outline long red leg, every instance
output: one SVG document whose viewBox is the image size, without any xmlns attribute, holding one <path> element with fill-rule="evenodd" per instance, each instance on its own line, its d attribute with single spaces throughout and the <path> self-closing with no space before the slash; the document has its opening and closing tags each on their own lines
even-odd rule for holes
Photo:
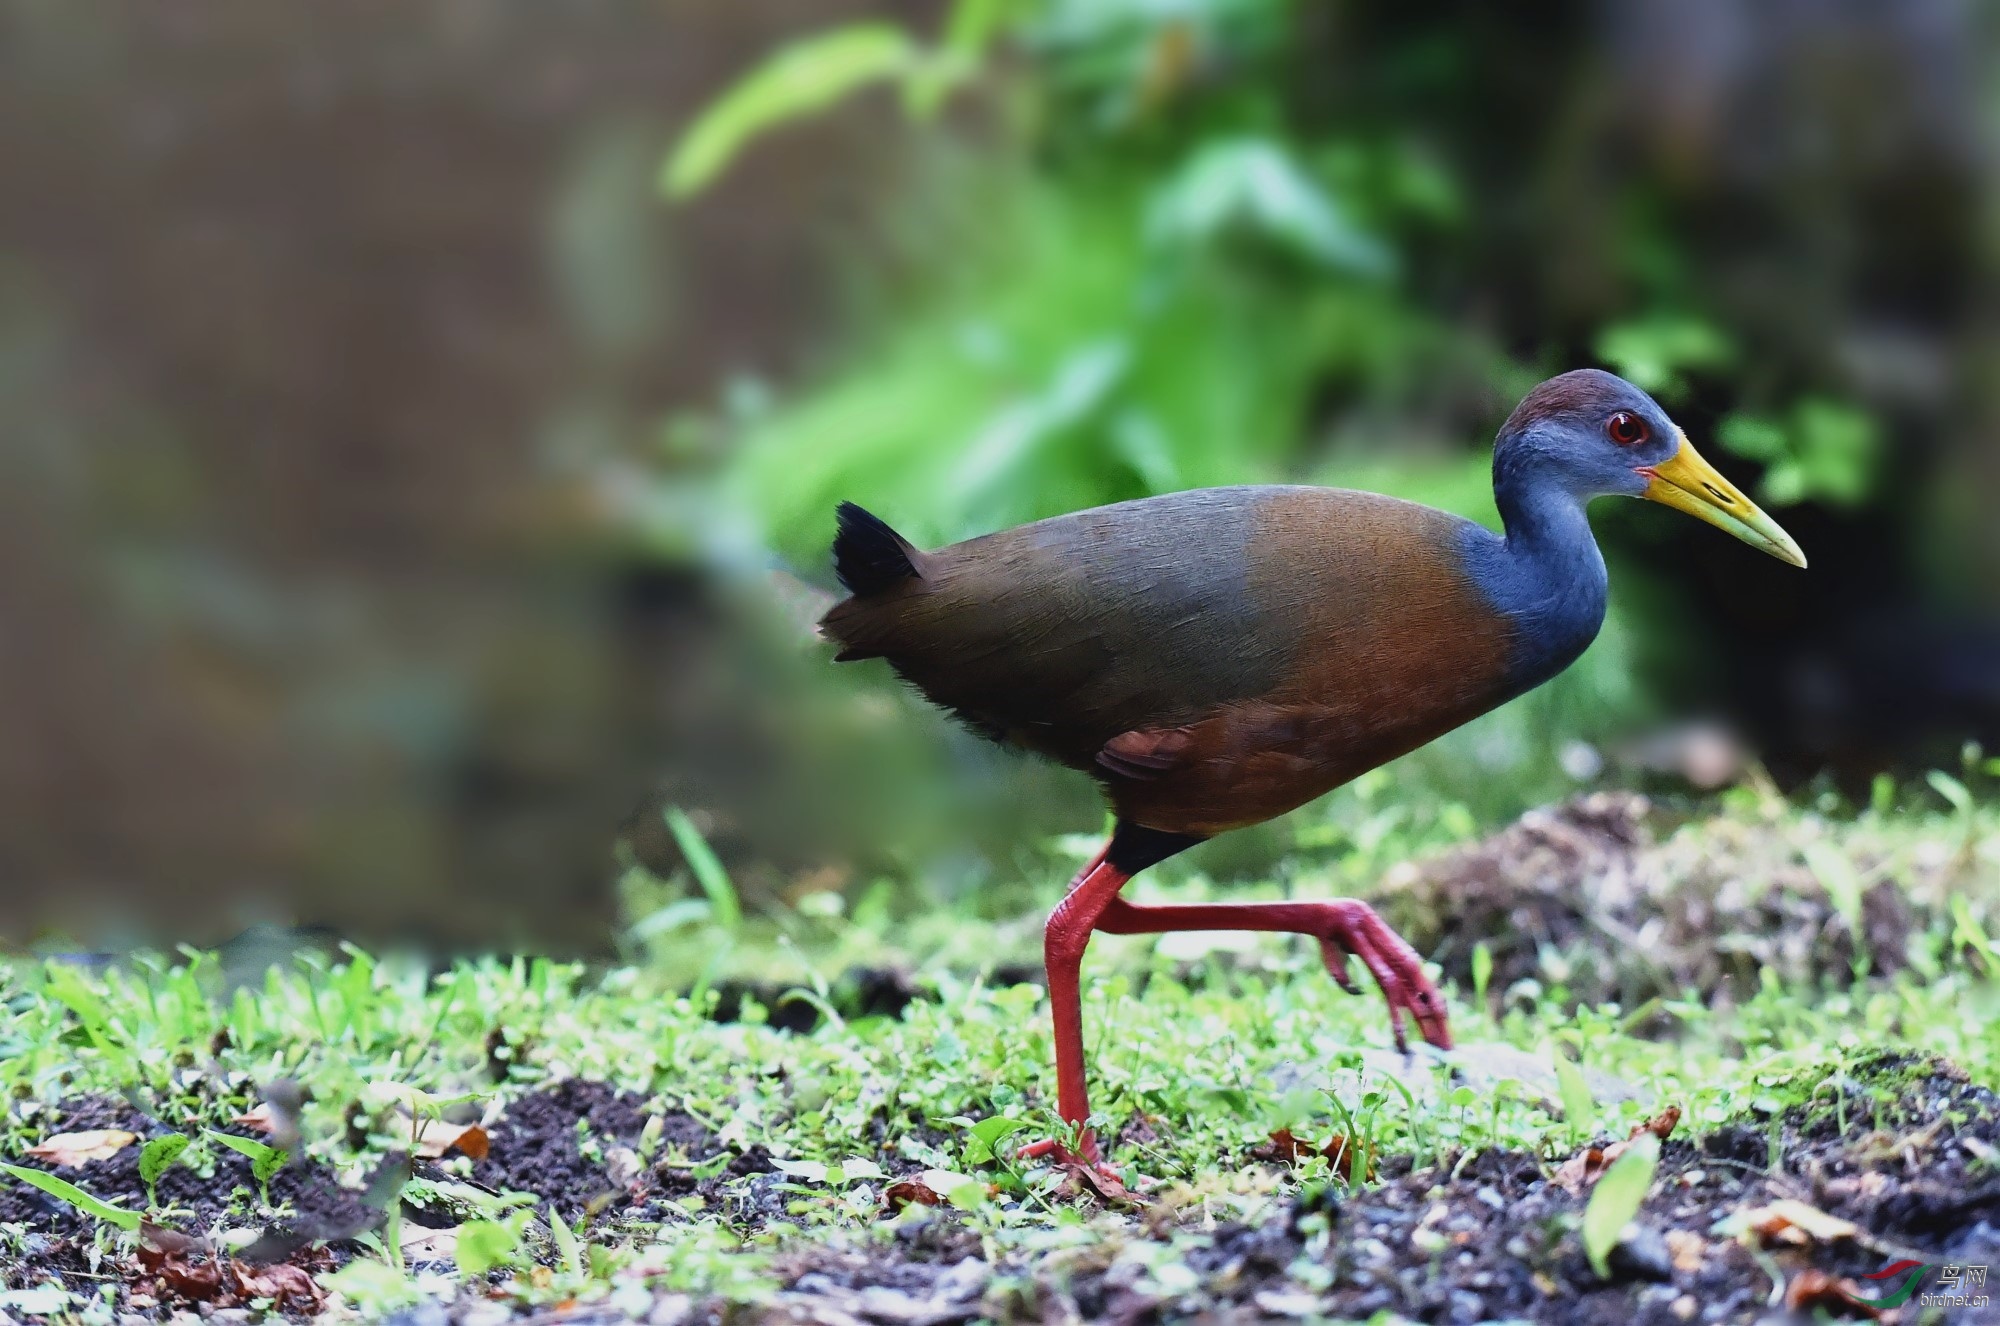
<svg viewBox="0 0 2000 1326">
<path fill-rule="evenodd" d="M 1101 1157 L 1094 1137 L 1082 1127 L 1089 1115 L 1082 1034 L 1079 983 L 1081 960 L 1099 919 L 1131 877 L 1108 862 L 1106 848 L 1073 879 L 1068 893 L 1051 914 L 1045 929 L 1045 961 L 1055 1047 L 1059 1115 L 1079 1133 L 1075 1157 L 1053 1143 L 1038 1143 L 1021 1149 L 1022 1156 L 1056 1155 L 1064 1159 L 1095 1165 Z"/>
<path fill-rule="evenodd" d="M 1402 1016 L 1407 1010 L 1427 1042 L 1446 1049 L 1452 1047 L 1444 1003 L 1426 973 L 1416 952 L 1365 904 L 1353 899 L 1178 905 L 1134 905 L 1116 897 L 1115 890 L 1096 914 L 1096 927 L 1106 933 L 1131 934 L 1197 930 L 1226 930 L 1300 933 L 1319 938 L 1330 973 L 1351 994 L 1355 990 L 1345 968 L 1349 954 L 1360 959 L 1376 980 L 1388 1004 L 1397 1046 L 1407 1048 Z"/>
</svg>

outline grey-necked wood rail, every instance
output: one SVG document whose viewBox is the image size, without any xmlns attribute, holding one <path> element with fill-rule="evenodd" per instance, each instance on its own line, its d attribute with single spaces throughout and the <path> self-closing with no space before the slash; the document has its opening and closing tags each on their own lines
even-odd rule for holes
<svg viewBox="0 0 2000 1326">
<path fill-rule="evenodd" d="M 1445 1007 L 1411 947 L 1355 899 L 1139 907 L 1118 897 L 1134 874 L 1207 838 L 1283 814 L 1541 684 L 1577 658 L 1601 628 L 1608 576 L 1584 510 L 1599 495 L 1640 496 L 1689 513 L 1799 567 L 1806 561 L 1792 538 L 1708 464 L 1646 392 L 1607 372 L 1580 369 L 1545 381 L 1527 395 L 1498 432 L 1492 467 L 1503 535 L 1439 510 L 1366 492 L 1299 486 L 1239 486 L 1176 493 L 1073 513 L 922 552 L 858 505 L 842 504 L 832 557 L 848 596 L 821 620 L 842 661 L 880 657 L 929 698 L 990 739 L 1045 755 L 1096 778 L 1115 813 L 1115 832 L 1051 914 L 1044 937 L 1061 1117 L 1076 1130 L 1075 1151 L 1050 1143 L 1039 1149 L 1073 1163 L 1097 1164 L 1098 1149 L 1089 1132 L 1078 991 L 1079 963 L 1093 931 L 1126 934 L 1212 929 L 1294 932 L 1318 939 L 1333 978 L 1351 992 L 1348 958 L 1359 958 L 1385 994 L 1399 1047 L 1406 1011 L 1429 1043 L 1450 1047 Z"/>
</svg>

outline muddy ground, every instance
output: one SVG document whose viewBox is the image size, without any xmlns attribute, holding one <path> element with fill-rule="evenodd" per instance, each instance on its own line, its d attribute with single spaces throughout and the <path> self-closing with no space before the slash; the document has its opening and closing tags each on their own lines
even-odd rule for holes
<svg viewBox="0 0 2000 1326">
<path fill-rule="evenodd" d="M 1789 1307 L 1836 1316 L 1865 1316 L 1848 1298 L 1879 1296 L 1883 1286 L 1864 1278 L 1897 1261 L 1977 1265 L 2000 1263 L 2000 1100 L 1942 1062 L 1884 1055 L 1825 1085 L 1813 1107 L 1665 1142 L 1657 1186 L 1603 1281 L 1588 1266 L 1575 1226 L 1585 1200 L 1560 1183 L 1558 1158 L 1495 1151 L 1454 1157 L 1416 1171 L 1393 1160 L 1358 1188 L 1275 1198 L 1253 1223 L 1211 1223 L 1185 1194 L 1165 1190 L 1146 1208 L 1105 1215 L 1108 1235 L 1091 1247 L 992 1255 L 974 1222 L 949 1208 L 925 1209 L 819 1246 L 792 1245 L 775 1260 L 776 1296 L 754 1308 L 667 1294 L 650 1305 L 651 1320 L 945 1323 L 983 1319 L 1142 1322 L 1170 1319 L 1365 1319 L 1384 1311 L 1432 1322 L 1684 1323 L 1786 1320 Z M 697 1193 L 746 1236 L 787 1221 L 791 1194 L 760 1150 L 729 1152 L 692 1118 L 669 1118 L 660 1163 L 633 1171 L 626 1159 L 647 1117 L 637 1096 L 574 1080 L 517 1099 L 493 1130 L 491 1153 L 471 1169 L 481 1187 L 534 1193 L 563 1212 L 623 1223 L 685 1220 L 668 1201 Z M 202 1301 L 202 1281 L 176 1289 L 135 1260 L 98 1258 L 90 1225 L 63 1205 L 22 1186 L 0 1189 L 0 1219 L 26 1228 L 26 1245 L 0 1275 L 9 1289 L 60 1277 L 77 1290 L 118 1283 L 125 1312 L 154 1319 L 231 1304 L 226 1286 Z M 353 1256 L 356 1236 L 383 1223 L 383 1207 L 305 1167 L 282 1173 L 273 1190 L 296 1207 L 290 1241 L 265 1245 L 280 1262 L 315 1277 Z M 186 1210 L 180 1228 L 203 1229 L 252 1188 L 247 1163 L 227 1156 L 212 1179 L 169 1170 L 159 1197 Z M 137 1208 L 146 1203 L 132 1147 L 119 1156 L 57 1171 L 102 1197 Z M 123 1101 L 83 1098 L 52 1113 L 51 1127 L 158 1129 Z M 1717 1232 L 1729 1220 L 1789 1198 L 1824 1214 L 1825 1227 Z M 501 1319 L 499 1305 L 469 1297 L 458 1310 L 427 1309 L 404 1318 L 414 1326 L 458 1318 Z M 582 1307 L 540 1320 L 624 1320 L 625 1310 Z M 685 1161 L 727 1153 L 727 1165 L 697 1178 Z M 1247 1172 L 1275 1177 L 1281 1161 L 1233 1158 Z M 411 1223 L 449 1224 L 452 1213 L 408 1208 Z M 1913 1303 L 1883 1320 L 1922 1321 Z M 1964 1307 L 1950 1321 L 2000 1320 Z"/>
</svg>

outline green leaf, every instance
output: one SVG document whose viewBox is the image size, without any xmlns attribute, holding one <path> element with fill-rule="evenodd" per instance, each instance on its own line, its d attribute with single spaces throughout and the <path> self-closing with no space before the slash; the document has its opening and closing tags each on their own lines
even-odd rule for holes
<svg viewBox="0 0 2000 1326">
<path fill-rule="evenodd" d="M 137 1231 L 142 1219 L 141 1214 L 108 1203 L 53 1175 L 39 1170 L 8 1164 L 0 1164 L 1 1171 L 64 1202 L 87 1216 L 130 1232 Z"/>
<path fill-rule="evenodd" d="M 946 26 L 944 44 L 945 50 L 958 54 L 975 57 L 982 53 L 1017 7 L 1013 0 L 956 0 Z"/>
<path fill-rule="evenodd" d="M 319 1276 L 319 1282 L 348 1300 L 366 1316 L 384 1315 L 395 1308 L 414 1302 L 420 1295 L 414 1283 L 398 1269 L 385 1262 L 371 1258 L 357 1258 L 339 1270 Z"/>
<path fill-rule="evenodd" d="M 967 1164 L 974 1165 L 986 1163 L 995 1157 L 997 1144 L 1005 1138 L 1028 1127 L 1026 1121 L 1005 1116 L 994 1116 L 968 1125 L 969 1140 L 964 1149 L 964 1159 Z"/>
<path fill-rule="evenodd" d="M 1620 374 L 1646 390 L 1663 394 L 1675 393 L 1682 385 L 1680 374 L 1685 370 L 1719 367 L 1729 361 L 1735 349 L 1723 331 L 1702 320 L 1686 316 L 1658 315 L 1611 325 L 1603 329 L 1593 347 L 1597 357 L 1613 366 Z"/>
<path fill-rule="evenodd" d="M 251 1139 L 210 1129 L 206 1131 L 209 1137 L 251 1159 L 253 1179 L 268 1193 L 268 1184 L 288 1160 L 289 1152 Z"/>
<path fill-rule="evenodd" d="M 773 1160 L 772 1164 L 781 1172 L 791 1177 L 813 1183 L 825 1182 L 828 1177 L 828 1167 L 822 1162 L 811 1161 Z"/>
<path fill-rule="evenodd" d="M 689 867 L 707 898 L 716 921 L 732 931 L 741 921 L 741 905 L 734 885 L 722 864 L 687 815 L 677 807 L 668 807 L 664 813 L 664 819 Z"/>
<path fill-rule="evenodd" d="M 1660 1149 L 1658 1138 L 1648 1131 L 1631 1141 L 1598 1181 L 1583 1215 L 1582 1232 L 1586 1253 L 1594 1270 L 1601 1278 L 1609 1275 L 1607 1259 L 1627 1224 L 1635 1217 L 1650 1187 L 1656 1171 Z"/>
<path fill-rule="evenodd" d="M 715 916 L 714 907 L 706 899 L 682 898 L 650 913 L 633 924 L 627 931 L 633 940 L 644 941 L 673 933 L 695 923 L 710 920 Z"/>
<path fill-rule="evenodd" d="M 263 1155 L 253 1158 L 252 1171 L 254 1179 L 261 1185 L 267 1185 L 285 1164 L 289 1155 L 288 1151 L 267 1147 Z"/>
<path fill-rule="evenodd" d="M 1802 850 L 1803 859 L 1846 922 L 1857 946 L 1862 942 L 1863 879 L 1848 856 L 1827 841 L 1808 843 Z"/>
<path fill-rule="evenodd" d="M 1932 770 L 1926 774 L 1927 783 L 1962 815 L 1973 814 L 1974 800 L 1969 790 L 1962 781 L 1940 770 Z"/>
<path fill-rule="evenodd" d="M 1389 252 L 1377 239 L 1357 227 L 1330 194 L 1282 146 L 1258 138 L 1209 144 L 1198 151 L 1156 195 L 1149 216 L 1149 235 L 1156 242 L 1189 247 L 1205 246 L 1233 233 L 1264 239 L 1332 270 L 1372 275 L 1384 274 L 1391 266 Z"/>
<path fill-rule="evenodd" d="M 548 1219 L 553 1240 L 564 1267 L 571 1275 L 581 1278 L 584 1273 L 584 1260 L 581 1242 L 576 1233 L 551 1205 L 548 1209 Z"/>
<path fill-rule="evenodd" d="M 1471 962 L 1471 970 L 1476 1000 L 1481 1006 L 1485 1005 L 1493 968 L 1493 959 L 1491 950 L 1487 943 L 1481 941 L 1474 946 Z"/>
<path fill-rule="evenodd" d="M 1564 1114 L 1574 1136 L 1585 1136 L 1593 1129 L 1595 1116 L 1594 1098 L 1580 1067 L 1559 1051 L 1553 1058 Z"/>
<path fill-rule="evenodd" d="M 1789 444 L 1784 428 L 1769 418 L 1747 414 L 1734 414 L 1725 419 L 1717 430 L 1717 438 L 1725 450 L 1749 460 L 1768 465 L 1778 462 L 1788 454 Z"/>
<path fill-rule="evenodd" d="M 142 1184 L 150 1191 L 156 1186 L 161 1176 L 191 1143 L 189 1136 L 177 1133 L 171 1133 L 152 1139 L 142 1148 L 139 1159 L 139 1172 Z"/>
<path fill-rule="evenodd" d="M 460 1226 L 456 1244 L 456 1260 L 462 1274 L 466 1278 L 480 1277 L 492 1270 L 513 1264 L 521 1243 L 520 1233 L 510 1225 L 492 1221 L 471 1221 Z"/>
<path fill-rule="evenodd" d="M 46 992 L 64 1005 L 75 1015 L 93 1044 L 101 1051 L 110 1052 L 116 1049 L 117 1038 L 111 1032 L 109 1012 L 102 998 L 72 966 L 62 962 L 51 962 L 47 968 Z"/>
<path fill-rule="evenodd" d="M 906 31 L 889 23 L 863 22 L 843 26 L 786 44 L 712 103 L 685 132 L 662 168 L 661 188 L 671 199 L 688 199 L 712 184 L 751 140 L 774 128 L 824 110 L 864 87 L 903 77 L 917 61 L 918 51 Z"/>
</svg>

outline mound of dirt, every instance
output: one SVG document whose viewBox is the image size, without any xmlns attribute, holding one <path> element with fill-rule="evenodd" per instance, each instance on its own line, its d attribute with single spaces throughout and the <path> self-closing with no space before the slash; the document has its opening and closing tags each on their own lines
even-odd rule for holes
<svg viewBox="0 0 2000 1326">
<path fill-rule="evenodd" d="M 1763 969 L 1790 981 L 1852 978 L 1858 951 L 1866 954 L 1872 972 L 1885 975 L 1904 968 L 1909 937 L 1930 923 L 1952 867 L 1947 856 L 1906 862 L 1851 855 L 1832 845 L 1810 820 L 1786 828 L 1719 818 L 1673 829 L 1652 802 L 1637 794 L 1606 791 L 1531 812 L 1486 841 L 1391 871 L 1374 903 L 1411 943 L 1469 989 L 1474 948 L 1483 942 L 1494 960 L 1489 989 L 1499 994 L 1523 979 L 1565 988 L 1572 1003 L 1614 1000 L 1633 1008 L 1650 997 L 1754 989 Z M 1859 932 L 1808 860 L 1846 873 L 1859 895 Z"/>
</svg>

